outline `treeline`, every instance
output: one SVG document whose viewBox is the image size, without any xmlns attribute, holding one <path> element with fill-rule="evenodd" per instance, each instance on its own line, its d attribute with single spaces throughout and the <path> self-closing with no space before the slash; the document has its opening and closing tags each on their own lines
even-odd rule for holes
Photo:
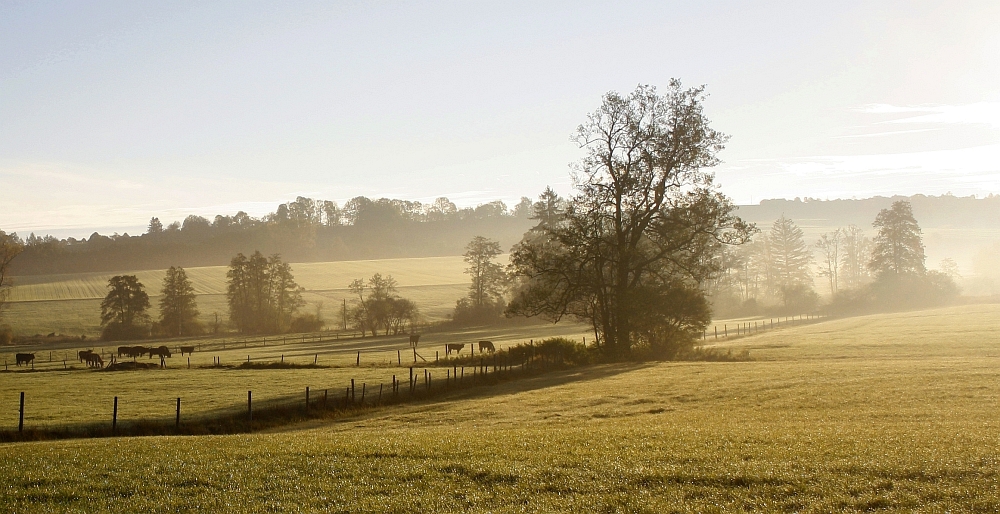
<svg viewBox="0 0 1000 514">
<path fill-rule="evenodd" d="M 943 260 L 935 271 L 926 268 L 921 229 L 907 200 L 897 200 L 887 208 L 880 210 L 867 225 L 875 229 L 872 233 L 857 225 L 836 228 L 809 242 L 792 219 L 782 215 L 768 228 L 743 245 L 721 247 L 715 258 L 719 272 L 702 285 L 711 298 L 716 317 L 748 316 L 767 314 L 789 314 L 821 310 L 836 314 L 848 314 L 938 305 L 948 302 L 960 293 L 954 280 L 959 276 L 956 263 L 950 259 Z M 820 296 L 814 287 L 816 277 L 826 284 L 829 301 L 822 305 Z"/>
<path fill-rule="evenodd" d="M 159 269 L 172 266 L 226 265 L 233 254 L 260 251 L 265 255 L 280 254 L 288 261 L 301 262 L 451 255 L 459 254 L 474 235 L 486 234 L 508 247 L 515 243 L 530 225 L 531 200 L 525 198 L 511 209 L 500 200 L 461 210 L 452 202 L 442 197 L 429 204 L 394 199 L 357 197 L 340 206 L 335 202 L 299 197 L 293 202 L 282 204 L 272 213 L 255 219 L 242 211 L 233 216 L 217 215 L 212 220 L 195 215 L 165 224 L 157 218 L 152 218 L 144 234 L 101 235 L 96 232 L 86 239 L 29 236 L 17 239 L 24 247 L 23 252 L 10 264 L 10 273 L 17 275 L 148 269 Z"/>
</svg>

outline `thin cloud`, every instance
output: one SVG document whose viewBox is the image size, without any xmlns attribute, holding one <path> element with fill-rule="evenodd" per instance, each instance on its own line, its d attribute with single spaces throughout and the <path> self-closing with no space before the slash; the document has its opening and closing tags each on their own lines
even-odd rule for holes
<svg viewBox="0 0 1000 514">
<path fill-rule="evenodd" d="M 912 114 L 914 115 L 878 122 L 882 124 L 983 124 L 996 128 L 1000 128 L 1000 102 L 980 102 L 971 104 L 957 105 L 922 105 L 900 106 L 888 104 L 870 104 L 860 108 L 856 111 L 872 114 Z"/>
</svg>

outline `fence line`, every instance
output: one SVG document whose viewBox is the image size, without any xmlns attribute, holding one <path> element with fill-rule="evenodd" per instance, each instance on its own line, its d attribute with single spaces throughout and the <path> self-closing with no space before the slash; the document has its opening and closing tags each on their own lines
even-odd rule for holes
<svg viewBox="0 0 1000 514">
<path fill-rule="evenodd" d="M 397 376 L 392 374 L 390 395 L 383 395 L 385 382 L 378 382 L 378 393 L 374 400 L 367 393 L 367 382 L 359 383 L 352 377 L 344 398 L 330 400 L 328 393 L 330 388 L 325 388 L 321 403 L 312 399 L 310 387 L 305 387 L 305 397 L 279 397 L 266 402 L 266 407 L 255 406 L 252 389 L 247 391 L 246 411 L 241 415 L 234 413 L 232 407 L 222 409 L 221 412 L 196 414 L 186 421 L 181 414 L 182 397 L 176 397 L 174 417 L 166 423 L 160 418 L 149 420 L 135 420 L 119 423 L 119 396 L 114 396 L 110 424 L 96 420 L 92 422 L 79 422 L 53 427 L 25 428 L 25 413 L 30 411 L 30 404 L 26 403 L 25 393 L 21 392 L 17 431 L 9 430 L 0 431 L 0 441 L 77 437 L 96 437 L 122 435 L 163 435 L 187 433 L 241 433 L 303 417 L 327 416 L 345 413 L 349 415 L 359 409 L 427 400 L 445 394 L 532 376 L 567 366 L 560 353 L 544 354 L 535 351 L 537 347 L 532 344 L 514 356 L 508 351 L 495 352 L 490 358 L 480 357 L 478 363 L 452 360 L 444 366 L 408 367 L 410 379 L 407 393 L 402 393 Z M 443 383 L 434 379 L 434 372 L 447 371 Z M 213 423 L 221 426 L 220 430 L 211 429 Z M 466 376 L 466 366 L 472 369 L 471 375 Z"/>
</svg>

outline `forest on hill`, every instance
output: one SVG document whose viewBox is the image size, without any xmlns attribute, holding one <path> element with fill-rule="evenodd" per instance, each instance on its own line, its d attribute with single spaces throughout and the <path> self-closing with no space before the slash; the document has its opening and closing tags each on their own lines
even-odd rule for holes
<svg viewBox="0 0 1000 514">
<path fill-rule="evenodd" d="M 147 231 L 140 235 L 101 235 L 96 232 L 86 239 L 39 237 L 33 234 L 23 239 L 24 250 L 11 264 L 12 275 L 23 275 L 157 269 L 173 266 L 187 267 L 225 265 L 238 253 L 250 254 L 258 250 L 266 255 L 280 254 L 285 262 L 309 262 L 460 255 L 468 241 L 479 234 L 499 241 L 507 249 L 519 240 L 532 223 L 529 217 L 531 202 L 526 198 L 511 210 L 500 200 L 461 210 L 444 197 L 430 204 L 390 199 L 353 198 L 340 208 L 335 202 L 299 197 L 293 202 L 279 205 L 275 212 L 255 219 L 242 211 L 233 216 L 218 215 L 212 220 L 194 215 L 165 225 L 155 217 L 151 219 Z"/>
<path fill-rule="evenodd" d="M 235 254 L 259 250 L 266 255 L 279 253 L 286 262 L 305 262 L 461 255 L 468 241 L 479 234 L 498 241 L 506 251 L 531 227 L 531 199 L 525 198 L 511 209 L 500 200 L 461 210 L 445 197 L 428 204 L 394 199 L 357 197 L 340 206 L 334 202 L 301 198 L 278 206 L 275 212 L 255 219 L 242 212 L 232 216 L 218 215 L 211 220 L 197 215 L 165 225 L 154 218 L 142 235 L 103 235 L 96 233 L 85 239 L 26 236 L 24 252 L 12 263 L 12 274 L 19 275 L 160 269 L 178 265 L 183 267 L 226 265 Z M 877 213 L 897 200 L 908 200 L 923 230 L 954 229 L 993 231 L 1000 229 L 1000 196 L 992 195 L 987 198 L 916 195 L 859 199 L 818 200 L 809 198 L 789 200 L 775 199 L 738 207 L 737 215 L 764 228 L 783 215 L 796 221 L 809 235 L 826 229 L 856 225 L 867 230 Z M 974 249 L 969 242 L 955 256 L 963 264 Z M 935 256 L 935 240 L 930 238 L 928 250 Z"/>
</svg>

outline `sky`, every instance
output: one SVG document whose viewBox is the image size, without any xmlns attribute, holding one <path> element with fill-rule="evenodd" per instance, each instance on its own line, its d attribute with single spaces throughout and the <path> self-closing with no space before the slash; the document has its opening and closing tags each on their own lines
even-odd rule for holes
<svg viewBox="0 0 1000 514">
<path fill-rule="evenodd" d="M 899 194 L 1000 195 L 1000 1 L 855 1 L 443 2 L 140 2 L 61 2 L 0 0 L 0 230 L 81 237 L 94 232 L 141 232 L 152 215 L 168 222 L 193 214 L 267 213 L 299 195 L 342 202 L 357 195 L 427 201 L 445 195 L 462 207 L 500 199 L 511 205 L 550 186 L 562 194 L 572 193 L 570 165 L 584 154 L 569 137 L 607 91 L 629 92 L 641 83 L 665 88 L 672 78 L 708 88 L 705 111 L 714 128 L 731 136 L 715 173 L 722 190 L 742 205 L 770 198 L 851 198 Z"/>
</svg>

